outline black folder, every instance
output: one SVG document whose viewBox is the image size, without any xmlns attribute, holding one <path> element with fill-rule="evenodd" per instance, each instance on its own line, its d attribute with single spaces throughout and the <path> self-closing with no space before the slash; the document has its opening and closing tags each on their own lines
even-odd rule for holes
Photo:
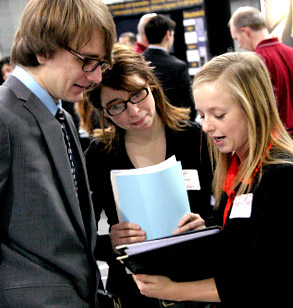
<svg viewBox="0 0 293 308">
<path fill-rule="evenodd" d="M 213 266 L 216 258 L 215 255 L 217 248 L 221 227 L 216 226 L 184 233 L 177 235 L 128 245 L 124 245 L 116 247 L 121 254 L 117 259 L 131 272 L 135 274 L 140 274 L 161 275 L 169 277 L 174 281 L 191 281 L 204 279 L 213 277 Z"/>
</svg>

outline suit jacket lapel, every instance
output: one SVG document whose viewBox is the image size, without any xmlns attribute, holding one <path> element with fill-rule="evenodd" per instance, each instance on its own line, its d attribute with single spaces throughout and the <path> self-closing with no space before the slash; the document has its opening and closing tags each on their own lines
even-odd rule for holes
<svg viewBox="0 0 293 308">
<path fill-rule="evenodd" d="M 71 169 L 67 154 L 64 148 L 64 139 L 62 130 L 60 125 L 57 121 L 53 116 L 41 102 L 36 103 L 39 105 L 41 104 L 40 108 L 36 108 L 36 107 L 32 100 L 31 100 L 24 106 L 32 112 L 39 123 L 41 129 L 43 133 L 54 163 L 65 193 L 72 211 L 81 230 L 85 236 L 85 230 L 79 205 L 72 176 Z M 47 112 L 39 112 L 42 107 Z"/>
<path fill-rule="evenodd" d="M 71 210 L 81 231 L 83 238 L 87 244 L 86 234 L 76 194 L 71 172 L 70 165 L 67 154 L 63 147 L 64 142 L 62 130 L 60 125 L 56 119 L 38 98 L 14 76 L 11 77 L 6 84 L 11 88 L 18 98 L 24 102 L 23 105 L 27 109 L 33 114 L 38 123 L 43 134 L 55 166 L 69 204 Z M 72 224 L 76 227 L 76 222 Z"/>
</svg>

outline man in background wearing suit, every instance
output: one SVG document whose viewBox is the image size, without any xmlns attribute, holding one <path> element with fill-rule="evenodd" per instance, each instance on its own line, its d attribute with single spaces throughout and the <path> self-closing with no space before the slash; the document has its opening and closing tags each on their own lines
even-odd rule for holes
<svg viewBox="0 0 293 308">
<path fill-rule="evenodd" d="M 77 134 L 72 120 L 68 113 L 62 110 L 61 100 L 73 102 L 80 101 L 86 89 L 92 85 L 100 82 L 102 73 L 111 63 L 111 53 L 115 35 L 115 25 L 106 5 L 99 0 L 29 0 L 24 11 L 12 46 L 11 59 L 16 68 L 0 88 L 0 307 L 11 308 L 88 308 L 99 307 L 97 292 L 100 276 L 94 256 L 97 232 L 84 161 Z"/>
<path fill-rule="evenodd" d="M 177 58 L 169 53 L 173 46 L 176 23 L 166 16 L 160 14 L 151 18 L 145 26 L 145 33 L 149 43 L 148 48 L 143 53 L 146 60 L 151 62 L 151 66 L 154 66 L 154 73 L 161 83 L 165 94 L 172 105 L 179 107 L 185 107 L 190 108 L 191 112 L 190 116 L 193 121 L 196 115 L 195 107 L 191 87 L 191 81 L 188 72 L 188 65 L 183 61 Z"/>
</svg>

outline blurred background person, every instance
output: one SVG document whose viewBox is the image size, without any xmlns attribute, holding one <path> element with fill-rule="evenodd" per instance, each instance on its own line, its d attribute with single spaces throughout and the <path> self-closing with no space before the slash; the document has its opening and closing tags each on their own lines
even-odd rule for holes
<svg viewBox="0 0 293 308">
<path fill-rule="evenodd" d="M 137 40 L 136 35 L 132 32 L 126 32 L 122 33 L 119 37 L 118 43 L 123 44 L 129 45 L 130 46 L 134 48 L 135 48 Z"/>
<path fill-rule="evenodd" d="M 10 62 L 10 57 L 5 57 L 0 60 L 0 73 L 1 71 L 0 80 L 0 85 L 7 79 L 8 75 L 12 73 L 13 69 L 13 67 Z"/>
<path fill-rule="evenodd" d="M 282 121 L 291 136 L 293 136 L 293 47 L 282 44 L 277 37 L 272 37 L 267 28 L 265 19 L 262 13 L 253 7 L 239 7 L 233 14 L 229 22 L 230 30 L 232 38 L 238 41 L 239 47 L 243 48 L 249 51 L 254 51 L 260 55 L 264 61 L 270 73 L 271 80 L 273 85 L 278 105 L 279 114 Z"/>
<path fill-rule="evenodd" d="M 93 139 L 92 136 L 94 129 L 99 128 L 99 117 L 97 112 L 93 105 L 87 100 L 82 100 L 84 101 L 77 102 L 75 103 L 72 112 L 73 116 L 74 114 L 73 120 L 75 120 L 77 127 L 78 132 L 79 134 L 79 138 L 83 151 L 85 151 L 89 146 L 92 139 Z"/>
<path fill-rule="evenodd" d="M 173 48 L 176 24 L 173 20 L 166 16 L 159 14 L 159 15 L 152 17 L 145 26 L 145 34 L 148 40 L 149 44 L 148 48 L 142 53 L 146 60 L 151 62 L 151 65 L 155 68 L 154 73 L 161 83 L 165 94 L 172 105 L 179 107 L 185 107 L 190 109 L 190 119 L 195 121 L 196 114 L 193 96 L 191 86 L 191 79 L 188 72 L 188 67 L 187 63 L 170 54 L 170 50 Z"/>
</svg>

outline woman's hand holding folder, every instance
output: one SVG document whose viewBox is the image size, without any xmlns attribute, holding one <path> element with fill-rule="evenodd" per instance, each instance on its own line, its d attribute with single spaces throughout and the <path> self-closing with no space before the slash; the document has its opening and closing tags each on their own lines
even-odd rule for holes
<svg viewBox="0 0 293 308">
<path fill-rule="evenodd" d="M 203 220 L 199 214 L 189 213 L 188 213 L 182 218 L 181 218 L 178 224 L 178 229 L 174 230 L 173 235 L 179 234 L 188 231 L 201 229 L 206 227 L 205 225 L 205 221 Z"/>
<path fill-rule="evenodd" d="M 112 244 L 115 253 L 119 253 L 116 249 L 117 246 L 131 244 L 144 241 L 146 239 L 146 235 L 145 231 L 141 230 L 140 226 L 136 224 L 128 222 L 123 222 L 112 226 L 111 228 L 110 237 Z"/>
<path fill-rule="evenodd" d="M 111 241 L 114 250 L 118 255 L 119 251 L 115 249 L 118 246 L 131 244 L 141 242 L 146 239 L 146 235 L 145 231 L 141 230 L 140 226 L 136 224 L 128 222 L 123 222 L 112 226 L 110 234 Z M 174 230 L 173 235 L 179 234 L 188 231 L 200 229 L 205 228 L 205 222 L 200 215 L 192 213 L 188 213 L 182 217 L 178 223 L 178 229 Z"/>
<path fill-rule="evenodd" d="M 152 275 L 138 274 L 133 276 L 133 280 L 134 279 L 141 293 L 142 294 L 149 297 L 159 298 L 164 300 L 179 301 L 195 301 L 212 302 L 216 303 L 220 301 L 215 282 L 213 278 L 205 279 L 197 281 L 183 282 L 175 282 L 164 276 Z"/>
</svg>

